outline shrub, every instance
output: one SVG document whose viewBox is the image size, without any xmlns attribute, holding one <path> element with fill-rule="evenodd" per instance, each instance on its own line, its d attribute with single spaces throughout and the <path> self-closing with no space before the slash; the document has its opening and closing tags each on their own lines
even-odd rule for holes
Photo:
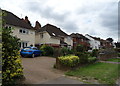
<svg viewBox="0 0 120 86">
<path fill-rule="evenodd" d="M 42 55 L 47 56 L 53 56 L 54 50 L 54 48 L 50 46 L 46 45 L 42 45 L 40 48 L 41 52 L 42 50 Z"/>
<path fill-rule="evenodd" d="M 64 56 L 68 55 L 69 51 L 68 48 L 64 47 L 62 48 L 61 49 L 61 56 Z"/>
<path fill-rule="evenodd" d="M 57 57 L 62 56 L 60 55 L 61 51 L 59 48 L 54 48 L 54 51 L 53 56 L 55 57 Z"/>
<path fill-rule="evenodd" d="M 91 54 L 92 57 L 97 57 L 98 55 L 98 49 L 94 49 Z"/>
<path fill-rule="evenodd" d="M 68 49 L 68 54 L 75 54 L 75 51 L 72 49 Z"/>
<path fill-rule="evenodd" d="M 84 52 L 85 50 L 84 46 L 82 45 L 77 45 L 76 48 L 76 52 Z"/>
<path fill-rule="evenodd" d="M 90 63 L 94 63 L 97 59 L 96 57 L 91 57 L 91 55 L 88 59 L 89 64 Z"/>
<path fill-rule="evenodd" d="M 3 28 L 2 31 L 3 29 L 2 34 L 2 80 L 3 84 L 7 84 L 10 83 L 8 84 L 12 83 L 13 85 L 13 81 L 15 84 L 15 80 L 18 79 L 23 78 L 23 69 L 21 64 L 21 60 L 19 52 L 20 47 L 19 49 L 19 40 L 18 38 L 11 35 L 12 31 L 11 30 L 13 29 L 7 28 L 8 29 Z"/>
<path fill-rule="evenodd" d="M 79 63 L 79 58 L 80 57 L 71 55 L 69 56 L 64 56 L 58 57 L 59 60 L 62 65 L 69 67 L 74 67 L 78 65 Z"/>
<path fill-rule="evenodd" d="M 90 55 L 85 52 L 81 53 L 78 53 L 77 55 L 79 58 L 81 64 L 87 64 L 88 62 L 88 58 Z"/>
<path fill-rule="evenodd" d="M 120 57 L 120 53 L 118 53 L 118 57 Z"/>
</svg>

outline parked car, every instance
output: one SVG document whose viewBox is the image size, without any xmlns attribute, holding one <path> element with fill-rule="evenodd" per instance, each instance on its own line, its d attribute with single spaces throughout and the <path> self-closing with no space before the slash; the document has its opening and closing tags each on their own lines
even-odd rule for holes
<svg viewBox="0 0 120 86">
<path fill-rule="evenodd" d="M 23 57 L 29 57 L 27 56 L 34 58 L 36 56 L 40 56 L 42 53 L 42 51 L 37 49 L 37 47 L 26 47 L 22 49 L 21 48 L 20 55 Z"/>
</svg>

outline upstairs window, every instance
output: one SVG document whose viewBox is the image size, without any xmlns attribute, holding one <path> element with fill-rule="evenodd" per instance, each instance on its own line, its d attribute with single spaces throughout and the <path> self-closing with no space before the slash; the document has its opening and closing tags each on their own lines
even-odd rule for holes
<svg viewBox="0 0 120 86">
<path fill-rule="evenodd" d="M 43 33 L 41 33 L 40 36 L 40 38 L 43 38 Z"/>
<path fill-rule="evenodd" d="M 24 29 L 20 29 L 19 32 L 19 33 L 28 34 L 28 30 Z"/>
</svg>

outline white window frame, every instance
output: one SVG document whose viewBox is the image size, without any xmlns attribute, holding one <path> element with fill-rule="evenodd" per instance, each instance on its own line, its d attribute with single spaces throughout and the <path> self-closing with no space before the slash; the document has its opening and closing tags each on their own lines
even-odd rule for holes
<svg viewBox="0 0 120 86">
<path fill-rule="evenodd" d="M 29 34 L 29 30 L 25 29 L 19 29 L 19 33 L 22 34 Z M 20 30 L 21 30 L 21 31 L 20 32 Z"/>
<path fill-rule="evenodd" d="M 20 41 L 20 48 L 23 48 L 28 46 L 28 42 L 26 42 L 22 41 L 21 43 Z"/>
<path fill-rule="evenodd" d="M 42 33 L 40 33 L 40 38 L 43 38 L 44 36 L 44 34 Z"/>
</svg>

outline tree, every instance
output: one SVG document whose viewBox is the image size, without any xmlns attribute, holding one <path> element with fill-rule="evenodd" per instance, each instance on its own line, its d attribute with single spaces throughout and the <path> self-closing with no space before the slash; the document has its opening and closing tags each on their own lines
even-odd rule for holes
<svg viewBox="0 0 120 86">
<path fill-rule="evenodd" d="M 12 29 L 10 28 L 2 28 L 2 78 L 3 78 L 2 80 L 3 84 L 12 84 L 16 82 L 14 81 L 23 77 L 23 68 L 22 68 L 20 56 L 19 51 L 20 47 L 19 49 L 19 40 L 18 38 L 11 35 L 12 33 Z"/>
<path fill-rule="evenodd" d="M 77 45 L 76 47 L 76 51 L 79 52 L 84 52 L 85 51 L 85 47 L 82 45 Z"/>
<path fill-rule="evenodd" d="M 109 38 L 105 39 L 109 41 L 110 42 L 111 42 L 115 41 L 111 38 Z"/>
</svg>

